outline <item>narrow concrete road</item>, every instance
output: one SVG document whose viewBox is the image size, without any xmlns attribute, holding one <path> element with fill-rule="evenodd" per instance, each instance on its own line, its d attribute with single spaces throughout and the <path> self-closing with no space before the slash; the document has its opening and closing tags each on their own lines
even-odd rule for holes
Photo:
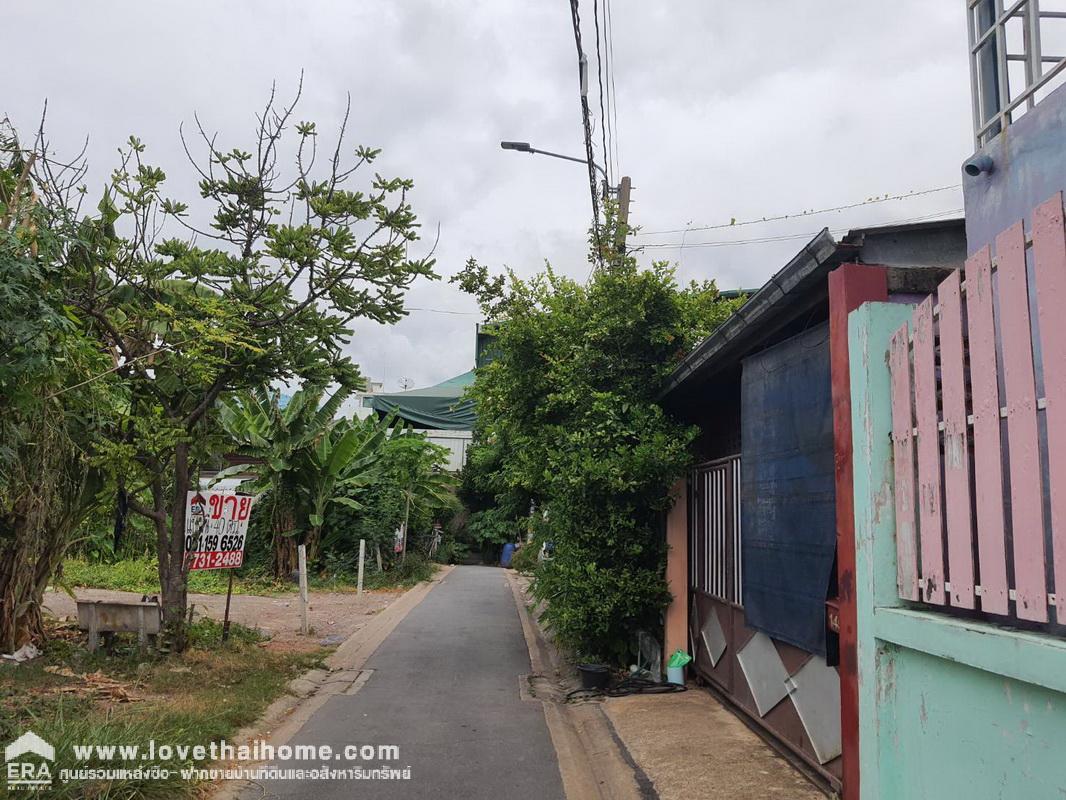
<svg viewBox="0 0 1066 800">
<path fill-rule="evenodd" d="M 336 754 L 347 745 L 398 745 L 398 761 L 274 762 L 278 768 L 410 769 L 410 779 L 358 779 L 276 780 L 247 790 L 241 798 L 304 798 L 322 800 L 337 798 L 440 798 L 468 800 L 559 800 L 564 797 L 558 765 L 540 702 L 520 699 L 520 679 L 530 671 L 529 657 L 512 593 L 502 569 L 458 566 L 396 628 L 365 665 L 373 674 L 353 696 L 335 695 L 320 708 L 288 744 L 329 745 Z"/>
</svg>

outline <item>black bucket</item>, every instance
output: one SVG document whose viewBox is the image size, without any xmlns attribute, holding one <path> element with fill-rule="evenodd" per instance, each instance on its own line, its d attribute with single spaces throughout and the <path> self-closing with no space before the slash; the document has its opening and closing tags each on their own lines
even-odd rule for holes
<svg viewBox="0 0 1066 800">
<path fill-rule="evenodd" d="M 608 666 L 600 664 L 578 664 L 577 668 L 580 675 L 582 689 L 602 689 L 606 688 L 609 682 L 610 674 Z"/>
</svg>

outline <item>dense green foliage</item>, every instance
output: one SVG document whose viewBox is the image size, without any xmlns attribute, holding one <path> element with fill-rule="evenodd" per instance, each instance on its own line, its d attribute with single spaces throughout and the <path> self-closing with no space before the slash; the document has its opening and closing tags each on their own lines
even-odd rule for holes
<svg viewBox="0 0 1066 800">
<path fill-rule="evenodd" d="M 691 346 L 729 315 L 737 303 L 721 301 L 713 282 L 678 287 L 672 270 L 662 262 L 641 270 L 633 259 L 611 256 L 606 266 L 595 270 L 585 286 L 549 270 L 527 282 L 511 274 L 503 286 L 473 261 L 458 279 L 498 319 L 495 361 L 479 370 L 473 392 L 478 408 L 478 444 L 473 450 L 467 485 L 495 496 L 498 507 L 520 513 L 533 499 L 546 538 L 555 542 L 554 558 L 537 569 L 533 592 L 547 602 L 546 619 L 561 643 L 585 655 L 621 662 L 633 647 L 637 629 L 655 630 L 669 596 L 664 579 L 665 546 L 660 524 L 670 505 L 669 488 L 685 469 L 692 432 L 671 421 L 655 401 L 667 375 Z"/>
<path fill-rule="evenodd" d="M 395 534 L 399 530 L 407 530 L 406 551 L 419 550 L 428 556 L 430 535 L 434 522 L 450 518 L 458 504 L 454 491 L 454 478 L 442 470 L 448 459 L 448 450 L 432 443 L 422 434 L 411 429 L 399 430 L 383 441 L 374 467 L 359 484 L 346 486 L 344 501 L 330 510 L 323 529 L 323 551 L 336 559 L 346 557 L 354 562 L 360 538 L 367 541 L 368 554 L 381 552 L 385 566 L 393 558 Z"/>
<path fill-rule="evenodd" d="M 261 497 L 255 513 L 257 519 L 267 518 L 272 547 L 272 567 L 275 577 L 284 578 L 297 568 L 296 544 L 306 545 L 308 557 L 313 563 L 318 556 L 321 533 L 327 514 L 337 505 L 359 507 L 349 493 L 370 481 L 390 433 L 400 434 L 401 426 L 372 417 L 365 420 L 336 418 L 336 413 L 351 390 L 343 386 L 327 398 L 322 387 L 310 385 L 300 389 L 283 406 L 279 390 L 260 389 L 231 396 L 220 401 L 220 421 L 242 457 L 253 459 L 251 464 L 238 464 L 220 473 L 216 478 L 252 473 L 258 477 L 244 486 Z"/>
<path fill-rule="evenodd" d="M 72 540 L 80 522 L 98 503 L 102 475 L 94 466 L 94 443 L 111 418 L 113 381 L 92 379 L 106 373 L 111 361 L 91 337 L 82 316 L 68 304 L 64 291 L 63 254 L 78 238 L 65 216 L 39 201 L 32 176 L 33 154 L 23 151 L 14 133 L 5 123 L 0 123 L 0 652 L 8 652 L 41 635 L 40 599 L 45 587 Z"/>
</svg>

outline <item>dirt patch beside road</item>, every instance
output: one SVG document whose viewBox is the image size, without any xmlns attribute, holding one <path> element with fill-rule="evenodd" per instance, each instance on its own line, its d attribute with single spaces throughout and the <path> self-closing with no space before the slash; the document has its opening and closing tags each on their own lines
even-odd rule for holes
<svg viewBox="0 0 1066 800">
<path fill-rule="evenodd" d="M 231 607 L 231 620 L 251 628 L 255 628 L 270 637 L 268 649 L 283 651 L 299 651 L 312 650 L 322 646 L 336 646 L 367 624 L 370 619 L 401 596 L 401 592 L 367 591 L 362 596 L 352 593 L 311 592 L 310 598 L 309 623 L 313 633 L 305 638 L 300 632 L 300 608 L 297 594 L 268 597 L 248 595 L 233 595 Z M 225 595 L 189 594 L 189 605 L 195 607 L 195 618 L 206 617 L 222 620 L 225 608 Z M 45 610 L 57 617 L 77 619 L 76 602 L 65 592 L 47 592 L 44 601 Z M 81 600 L 140 601 L 141 594 L 97 589 L 76 589 L 75 594 Z"/>
</svg>

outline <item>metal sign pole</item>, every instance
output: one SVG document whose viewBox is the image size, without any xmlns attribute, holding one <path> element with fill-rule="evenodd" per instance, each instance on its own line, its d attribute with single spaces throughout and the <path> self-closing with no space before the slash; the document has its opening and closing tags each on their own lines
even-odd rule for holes
<svg viewBox="0 0 1066 800">
<path fill-rule="evenodd" d="M 226 642 L 229 638 L 230 622 L 230 612 L 232 592 L 234 580 L 234 570 L 230 568 L 229 574 L 223 625 L 221 638 L 222 642 Z"/>
</svg>

